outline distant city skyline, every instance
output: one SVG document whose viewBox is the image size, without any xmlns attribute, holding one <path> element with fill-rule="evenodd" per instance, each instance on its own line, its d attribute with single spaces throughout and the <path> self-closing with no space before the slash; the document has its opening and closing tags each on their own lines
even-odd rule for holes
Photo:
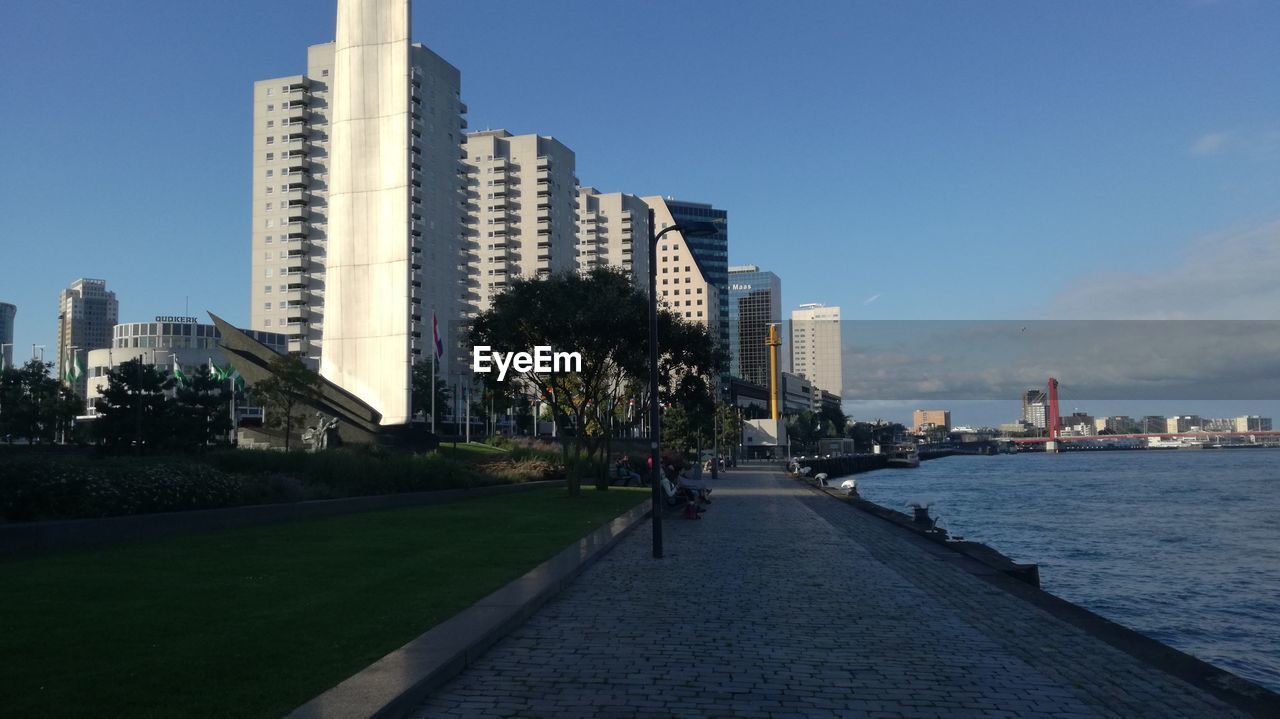
<svg viewBox="0 0 1280 719">
<path fill-rule="evenodd" d="M 1280 317 L 1280 157 L 1280 89 L 1269 77 L 1280 58 L 1271 30 L 1280 24 L 1280 8 L 1265 3 L 1180 1 L 1146 9 L 1084 4 L 1034 8 L 1012 2 L 969 7 L 914 3 L 873 6 L 822 5 L 812 14 L 761 3 L 687 5 L 660 2 L 644 9 L 570 2 L 553 8 L 425 5 L 414 15 L 413 34 L 460 68 L 471 127 L 554 134 L 576 150 L 581 183 L 606 191 L 669 195 L 712 203 L 734 215 L 729 262 L 767 266 L 809 300 L 842 306 L 849 318 L 1050 317 Z M 332 40 L 332 7 L 288 0 L 268 5 L 177 6 L 151 1 L 118 6 L 22 5 L 0 31 L 0 56 L 28 71 L 0 78 L 0 149 L 10 160 L 0 172 L 0 234 L 8 252 L 0 277 L 1 298 L 18 306 L 14 359 L 38 343 L 52 360 L 58 322 L 50 309 L 60 289 L 79 277 L 105 277 L 120 298 L 122 322 L 211 309 L 244 326 L 250 319 L 245 253 L 249 237 L 251 82 L 299 72 L 299 48 Z M 95 191 L 68 214 L 59 187 L 70 165 L 95 178 Z M 72 98 L 62 91 L 89 67 L 117 82 L 86 84 Z M 797 152 L 788 138 L 800 132 L 825 139 L 820 152 Z M 496 42 L 511 56 L 538 56 L 541 61 L 517 67 L 491 52 Z M 623 41 L 589 31 L 600 23 L 629 28 Z M 766 62 L 751 50 L 765 40 L 775 49 Z M 177 161 L 192 156 L 191 137 L 200 137 L 200 162 Z M 717 27 L 693 42 L 692 27 Z M 141 44 L 134 35 L 140 25 L 153 30 Z M 683 23 L 674 29 L 664 20 L 678 11 Z M 93 106 L 94 124 L 79 116 Z"/>
</svg>

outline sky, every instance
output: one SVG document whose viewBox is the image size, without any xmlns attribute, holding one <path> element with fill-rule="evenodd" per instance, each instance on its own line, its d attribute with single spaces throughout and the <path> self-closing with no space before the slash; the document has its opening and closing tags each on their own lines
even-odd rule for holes
<svg viewBox="0 0 1280 719">
<path fill-rule="evenodd" d="M 1147 2 L 765 2 L 720 0 L 605 3 L 582 0 L 484 3 L 417 1 L 413 35 L 460 69 L 470 128 L 554 135 L 576 152 L 579 179 L 597 188 L 710 202 L 730 212 L 730 262 L 758 264 L 782 277 L 784 312 L 805 301 L 840 305 L 846 320 L 955 319 L 1280 319 L 1280 151 L 1279 4 L 1254 0 L 1162 0 Z M 0 18 L 0 172 L 0 300 L 17 304 L 16 354 L 23 357 L 32 343 L 55 346 L 57 292 L 78 277 L 105 278 L 120 300 L 122 322 L 210 309 L 235 322 L 247 322 L 249 297 L 251 88 L 254 80 L 304 72 L 307 45 L 332 40 L 335 3 L 280 0 L 270 3 L 78 2 L 7 3 Z"/>
</svg>

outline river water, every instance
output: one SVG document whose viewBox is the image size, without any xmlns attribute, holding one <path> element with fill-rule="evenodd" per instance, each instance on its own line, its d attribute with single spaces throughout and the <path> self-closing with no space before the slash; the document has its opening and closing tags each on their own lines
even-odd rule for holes
<svg viewBox="0 0 1280 719">
<path fill-rule="evenodd" d="M 1280 692 L 1280 449 L 1083 452 L 946 458 L 924 462 L 914 470 L 881 470 L 857 476 L 860 494 L 871 501 L 908 513 L 909 501 L 932 501 L 931 511 L 952 534 L 987 544 L 1017 561 L 1039 563 L 1042 588 L 1110 619 Z"/>
</svg>

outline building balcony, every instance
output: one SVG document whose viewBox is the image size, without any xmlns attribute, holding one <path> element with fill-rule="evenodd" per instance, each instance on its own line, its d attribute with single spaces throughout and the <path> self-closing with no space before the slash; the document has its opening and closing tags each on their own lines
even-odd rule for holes
<svg viewBox="0 0 1280 719">
<path fill-rule="evenodd" d="M 301 239 L 305 239 L 309 233 L 309 228 L 305 222 L 290 223 L 286 227 L 286 238 L 290 240 Z"/>
<path fill-rule="evenodd" d="M 285 107 L 282 112 L 283 116 L 283 122 L 290 124 L 301 122 L 304 127 L 309 119 L 308 109 L 306 105 L 295 107 Z"/>
<path fill-rule="evenodd" d="M 290 190 L 285 192 L 281 200 L 284 205 L 291 208 L 304 207 L 308 204 L 310 194 L 303 190 Z"/>
<path fill-rule="evenodd" d="M 312 163 L 303 155 L 287 158 L 288 162 L 283 171 L 287 175 L 308 174 L 311 172 Z"/>
<path fill-rule="evenodd" d="M 291 97 L 284 101 L 282 107 L 287 110 L 302 108 L 307 108 L 309 104 L 309 99 L 304 93 L 295 97 Z"/>
</svg>

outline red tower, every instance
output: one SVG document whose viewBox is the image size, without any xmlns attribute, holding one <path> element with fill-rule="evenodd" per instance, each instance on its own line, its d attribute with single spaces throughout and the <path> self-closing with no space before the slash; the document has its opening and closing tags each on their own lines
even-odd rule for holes
<svg viewBox="0 0 1280 719">
<path fill-rule="evenodd" d="M 1049 405 L 1048 406 L 1048 415 L 1046 419 L 1046 425 L 1048 429 L 1048 436 L 1050 440 L 1056 442 L 1058 439 L 1060 428 L 1060 420 L 1058 390 L 1058 382 L 1055 378 L 1050 377 L 1047 384 Z"/>
</svg>

